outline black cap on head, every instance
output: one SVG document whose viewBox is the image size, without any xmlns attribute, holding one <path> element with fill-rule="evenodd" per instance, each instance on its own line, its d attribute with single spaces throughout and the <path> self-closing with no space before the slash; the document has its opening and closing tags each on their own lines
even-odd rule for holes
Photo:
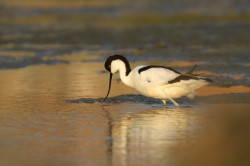
<svg viewBox="0 0 250 166">
<path fill-rule="evenodd" d="M 107 59 L 104 66 L 107 71 L 111 72 L 111 65 L 112 61 L 116 60 L 120 60 L 124 62 L 126 66 L 126 75 L 128 75 L 130 73 L 131 69 L 129 63 L 125 57 L 121 55 L 116 54 L 114 55 L 113 55 L 107 58 Z"/>
</svg>

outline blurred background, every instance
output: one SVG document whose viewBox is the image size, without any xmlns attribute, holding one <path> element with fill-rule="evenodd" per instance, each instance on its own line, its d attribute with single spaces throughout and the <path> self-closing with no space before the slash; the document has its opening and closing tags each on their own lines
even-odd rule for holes
<svg viewBox="0 0 250 166">
<path fill-rule="evenodd" d="M 0 165 L 93 165 L 235 165 L 249 165 L 249 137 L 250 65 L 250 0 L 242 0 L 105 0 L 0 0 L 0 136 Z M 182 99 L 178 100 L 185 108 L 177 110 L 163 110 L 144 102 L 144 98 L 137 97 L 139 104 L 127 103 L 130 98 L 127 94 L 137 94 L 134 90 L 119 83 L 114 83 L 110 96 L 125 95 L 119 104 L 104 108 L 95 103 L 89 103 L 105 96 L 108 80 L 108 75 L 104 70 L 103 64 L 109 55 L 121 54 L 127 57 L 133 66 L 144 64 L 150 64 L 171 66 L 181 71 L 188 71 L 197 63 L 197 72 L 214 80 L 213 84 L 201 90 L 193 102 Z M 80 104 L 67 103 L 63 100 L 71 100 Z M 148 99 L 153 104 L 155 100 Z"/>
<path fill-rule="evenodd" d="M 192 63 L 198 63 L 199 70 L 215 79 L 217 86 L 250 85 L 249 79 L 250 19 L 250 2 L 246 0 L 191 0 L 187 1 L 179 0 L 158 0 L 154 1 L 146 0 L 131 1 L 119 0 L 73 0 L 69 1 L 49 0 L 40 1 L 32 0 L 22 0 L 24 1 L 12 0 L 6 1 L 0 0 L 0 69 L 7 69 L 24 67 L 37 64 L 48 64 L 69 63 L 73 61 L 86 62 L 103 62 L 107 56 L 117 53 L 124 54 L 131 62 L 144 61 L 156 61 L 148 63 L 158 63 L 163 60 L 168 63 L 167 65 L 180 67 L 184 70 L 191 68 Z"/>
</svg>

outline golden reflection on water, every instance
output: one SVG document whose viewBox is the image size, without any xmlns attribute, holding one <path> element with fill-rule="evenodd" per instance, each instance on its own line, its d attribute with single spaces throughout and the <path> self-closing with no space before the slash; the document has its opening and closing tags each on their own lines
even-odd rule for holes
<svg viewBox="0 0 250 166">
<path fill-rule="evenodd" d="M 199 133 L 199 137 L 193 142 L 187 144 L 184 140 L 183 145 L 181 140 L 174 148 L 178 155 L 177 155 L 176 165 L 183 166 L 194 166 L 192 165 L 207 166 L 216 165 L 220 166 L 249 165 L 250 161 L 249 154 L 250 156 L 250 141 L 249 143 L 250 135 L 249 131 L 250 129 L 250 123 L 249 119 L 250 115 L 250 104 L 232 104 L 218 105 L 210 107 L 210 111 L 208 113 L 209 116 L 214 118 L 205 118 L 200 124 L 205 128 Z"/>
<path fill-rule="evenodd" d="M 165 165 L 173 162 L 175 153 L 171 148 L 180 141 L 188 140 L 187 138 L 195 136 L 195 132 L 198 130 L 202 112 L 200 108 L 191 108 L 173 109 L 155 108 L 149 105 L 125 103 L 121 104 L 111 104 L 111 106 L 101 107 L 101 103 L 91 104 L 81 103 L 77 104 L 63 102 L 68 99 L 93 98 L 104 97 L 108 86 L 108 73 L 103 73 L 103 64 L 97 63 L 87 63 L 71 62 L 73 63 L 49 66 L 43 65 L 38 65 L 20 69 L 4 70 L 0 71 L 1 84 L 0 89 L 0 143 L 1 147 L 0 152 L 0 165 L 82 165 Z M 121 83 L 117 83 L 113 80 L 113 86 L 111 92 L 111 96 L 137 93 L 131 88 L 127 87 Z M 218 91 L 220 93 L 225 93 L 225 91 L 220 91 L 214 87 L 207 87 L 208 91 Z M 200 95 L 209 94 L 205 89 Z M 241 87 L 232 90 L 241 92 Z"/>
<path fill-rule="evenodd" d="M 43 65 L 25 68 L 21 70 L 14 70 L 0 71 L 0 75 L 2 82 L 1 91 L 6 95 L 13 93 L 23 95 L 32 95 L 36 94 L 40 96 L 49 95 L 51 94 L 50 98 L 54 98 L 56 96 L 60 96 L 62 97 L 67 96 L 77 97 L 96 94 L 97 92 L 95 85 L 101 82 L 96 76 L 98 71 L 92 70 L 100 66 L 96 64 L 86 64 L 84 65 L 76 63 L 70 66 L 64 65 L 47 66 Z M 93 80 L 98 81 L 93 83 Z"/>
<path fill-rule="evenodd" d="M 112 163 L 122 165 L 126 165 L 130 163 L 144 163 L 140 160 L 143 159 L 147 162 L 159 164 L 166 158 L 165 151 L 168 151 L 169 147 L 181 139 L 188 135 L 187 131 L 193 130 L 194 118 L 189 115 L 190 111 L 180 110 L 162 110 L 162 108 L 148 108 L 148 106 L 128 104 L 113 104 L 107 107 L 102 107 L 98 104 L 76 104 L 63 102 L 63 100 L 85 97 L 95 98 L 105 96 L 108 80 L 107 74 L 100 74 L 99 71 L 102 71 L 103 66 L 98 63 L 72 63 L 69 65 L 57 65 L 49 66 L 41 65 L 29 67 L 21 69 L 5 70 L 0 71 L 1 84 L 0 91 L 0 114 L 1 120 L 0 122 L 1 134 L 0 144 L 2 145 L 0 150 L 1 162 L 4 165 L 45 165 L 49 163 L 63 165 L 79 165 L 83 164 L 92 165 L 109 165 Z M 134 90 L 114 81 L 111 95 L 117 95 L 130 93 L 135 93 Z M 161 150 L 163 146 L 165 150 Z"/>
<path fill-rule="evenodd" d="M 111 146 L 112 154 L 112 162 L 116 165 L 128 165 L 129 163 L 138 164 L 143 163 L 151 165 L 160 165 L 164 160 L 165 164 L 171 162 L 171 154 L 170 150 L 180 139 L 184 139 L 190 134 L 191 134 L 195 127 L 197 119 L 188 110 L 182 109 L 171 109 L 157 108 L 137 112 L 129 114 L 121 119 L 121 121 L 117 124 L 116 122 L 112 121 L 111 129 L 110 133 L 113 138 Z M 129 158 L 132 161 L 128 161 Z"/>
</svg>

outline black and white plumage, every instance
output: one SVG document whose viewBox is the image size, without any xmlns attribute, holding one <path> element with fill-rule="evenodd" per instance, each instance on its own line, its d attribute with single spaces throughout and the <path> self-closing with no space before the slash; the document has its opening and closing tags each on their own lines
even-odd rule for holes
<svg viewBox="0 0 250 166">
<path fill-rule="evenodd" d="M 177 108 L 180 105 L 173 100 L 175 99 L 183 96 L 194 97 L 196 91 L 200 88 L 207 85 L 212 82 L 212 80 L 193 74 L 193 70 L 194 70 L 196 66 L 190 71 L 186 73 L 182 73 L 170 67 L 158 66 L 146 66 L 144 65 L 138 66 L 131 70 L 129 63 L 125 57 L 121 55 L 113 55 L 108 58 L 105 63 L 105 69 L 110 72 L 109 87 L 107 95 L 104 100 L 105 101 L 109 94 L 111 86 L 112 75 L 118 71 L 119 71 L 122 82 L 128 86 L 132 87 L 144 95 L 149 97 L 161 99 L 165 106 L 169 99 Z"/>
</svg>

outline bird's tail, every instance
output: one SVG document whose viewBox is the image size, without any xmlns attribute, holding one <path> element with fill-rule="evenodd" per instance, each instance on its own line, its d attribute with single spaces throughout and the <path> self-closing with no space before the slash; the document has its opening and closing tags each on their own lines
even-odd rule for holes
<svg viewBox="0 0 250 166">
<path fill-rule="evenodd" d="M 199 78 L 209 83 L 212 83 L 214 81 L 212 79 L 204 78 L 205 77 L 201 77 Z"/>
<path fill-rule="evenodd" d="M 194 65 L 194 66 L 191 70 L 186 73 L 185 74 L 197 77 L 199 78 L 200 79 L 205 81 L 209 83 L 212 83 L 214 81 L 212 80 L 207 78 L 201 77 L 198 77 L 199 76 L 201 75 L 201 73 L 199 74 L 195 74 L 193 73 L 194 71 L 197 67 L 197 65 Z"/>
</svg>

